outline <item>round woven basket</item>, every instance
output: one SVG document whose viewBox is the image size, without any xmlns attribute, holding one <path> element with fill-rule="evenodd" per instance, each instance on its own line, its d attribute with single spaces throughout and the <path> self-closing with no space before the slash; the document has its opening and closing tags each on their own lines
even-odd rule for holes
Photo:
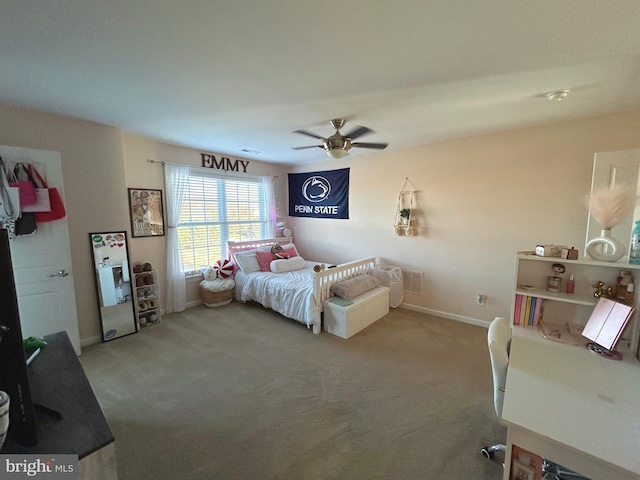
<svg viewBox="0 0 640 480">
<path fill-rule="evenodd" d="M 206 306 L 220 306 L 225 305 L 229 303 L 233 300 L 234 293 L 234 289 L 232 289 L 216 292 L 208 291 L 201 287 L 203 302 Z"/>
</svg>

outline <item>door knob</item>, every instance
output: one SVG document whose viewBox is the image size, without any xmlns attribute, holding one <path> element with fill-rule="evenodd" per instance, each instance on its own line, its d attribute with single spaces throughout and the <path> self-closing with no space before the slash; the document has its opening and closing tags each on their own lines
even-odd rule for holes
<svg viewBox="0 0 640 480">
<path fill-rule="evenodd" d="M 57 274 L 54 274 L 48 276 L 50 277 L 65 277 L 69 275 L 69 274 L 66 270 L 62 269 L 63 270 L 59 270 Z"/>
</svg>

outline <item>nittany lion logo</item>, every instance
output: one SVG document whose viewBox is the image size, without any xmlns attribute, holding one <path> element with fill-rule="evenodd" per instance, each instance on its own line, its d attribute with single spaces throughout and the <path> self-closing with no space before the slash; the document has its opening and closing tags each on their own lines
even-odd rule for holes
<svg viewBox="0 0 640 480">
<path fill-rule="evenodd" d="M 320 202 L 327 199 L 331 191 L 331 184 L 327 179 L 321 176 L 312 176 L 307 179 L 302 186 L 302 195 L 310 202 Z"/>
</svg>

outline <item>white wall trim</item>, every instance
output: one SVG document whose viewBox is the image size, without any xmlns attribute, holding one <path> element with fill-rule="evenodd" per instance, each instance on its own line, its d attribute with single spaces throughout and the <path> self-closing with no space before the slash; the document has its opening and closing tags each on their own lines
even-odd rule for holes
<svg viewBox="0 0 640 480">
<path fill-rule="evenodd" d="M 185 309 L 191 308 L 200 305 L 204 304 L 203 303 L 202 299 L 197 299 L 199 300 L 194 300 L 186 303 L 185 305 Z"/>
<path fill-rule="evenodd" d="M 406 309 L 419 312 L 428 314 L 469 324 L 486 328 L 489 328 L 490 322 L 483 320 L 453 314 L 445 312 L 427 308 L 409 304 L 403 303 L 399 306 Z"/>
<path fill-rule="evenodd" d="M 93 344 L 100 343 L 101 341 L 101 337 L 102 336 L 98 335 L 92 337 L 81 339 L 81 348 L 89 346 Z"/>
</svg>

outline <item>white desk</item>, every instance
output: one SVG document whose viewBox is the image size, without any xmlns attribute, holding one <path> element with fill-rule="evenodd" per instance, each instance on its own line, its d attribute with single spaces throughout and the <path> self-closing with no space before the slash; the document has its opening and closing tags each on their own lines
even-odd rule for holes
<svg viewBox="0 0 640 480">
<path fill-rule="evenodd" d="M 502 418 L 508 429 L 504 479 L 508 480 L 511 448 L 514 444 L 589 477 L 593 480 L 640 480 L 640 364 L 630 352 L 625 352 L 623 361 L 608 360 L 581 347 L 567 345 L 543 339 L 535 328 L 514 326 L 511 347 Z"/>
</svg>

